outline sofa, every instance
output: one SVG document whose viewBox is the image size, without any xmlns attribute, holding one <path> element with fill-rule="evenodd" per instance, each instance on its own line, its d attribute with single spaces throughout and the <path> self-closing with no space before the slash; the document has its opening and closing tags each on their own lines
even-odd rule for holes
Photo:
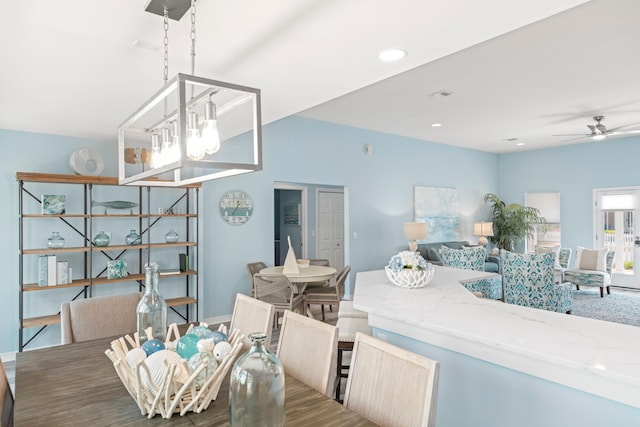
<svg viewBox="0 0 640 427">
<path fill-rule="evenodd" d="M 440 254 L 440 247 L 443 245 L 453 249 L 461 249 L 465 246 L 473 246 L 467 241 L 451 241 L 447 242 L 441 242 L 418 244 L 418 251 L 426 261 L 436 265 L 442 265 L 442 260 Z M 500 259 L 498 256 L 494 256 L 487 254 L 484 266 L 484 272 L 490 272 L 499 273 L 500 269 Z"/>
</svg>

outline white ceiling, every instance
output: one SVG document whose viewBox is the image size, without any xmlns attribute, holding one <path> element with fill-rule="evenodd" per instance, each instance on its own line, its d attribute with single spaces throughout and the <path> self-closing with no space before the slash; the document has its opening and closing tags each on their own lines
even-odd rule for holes
<svg viewBox="0 0 640 427">
<path fill-rule="evenodd" d="M 417 138 L 494 152 L 505 152 L 557 145 L 567 138 L 551 134 L 588 133 L 592 115 L 605 114 L 608 128 L 640 122 L 640 1 L 634 0 L 401 0 L 200 0 L 197 4 L 197 38 L 196 75 L 261 88 L 264 124 L 294 114 Z M 92 138 L 115 143 L 119 124 L 162 86 L 162 52 L 133 46 L 135 39 L 162 48 L 162 17 L 144 12 L 145 0 L 114 0 L 107 2 L 80 0 L 3 0 L 0 21 L 0 128 Z M 189 15 L 169 26 L 169 78 L 179 72 L 190 73 Z M 408 57 L 396 63 L 380 63 L 376 53 L 391 46 L 408 50 Z M 453 97 L 435 98 L 428 94 L 443 90 L 454 91 Z M 507 138 L 516 138 L 527 145 L 518 148 Z M 443 123 L 441 128 L 431 128 L 433 122 Z"/>
</svg>

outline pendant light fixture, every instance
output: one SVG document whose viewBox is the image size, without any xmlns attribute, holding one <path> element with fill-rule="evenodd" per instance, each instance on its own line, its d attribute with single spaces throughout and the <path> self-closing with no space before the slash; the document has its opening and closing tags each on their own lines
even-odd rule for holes
<svg viewBox="0 0 640 427">
<path fill-rule="evenodd" d="M 260 89 L 195 76 L 196 32 L 196 0 L 152 0 L 146 5 L 145 11 L 163 16 L 164 42 L 164 86 L 128 118 L 119 128 L 118 142 L 119 184 L 144 184 L 172 186 L 183 185 L 262 170 Z M 189 9 L 191 13 L 191 75 L 178 73 L 173 79 L 168 80 L 168 31 L 170 19 L 179 20 Z M 151 151 L 150 162 L 142 166 L 125 162 L 124 151 L 130 148 L 145 148 Z"/>
</svg>

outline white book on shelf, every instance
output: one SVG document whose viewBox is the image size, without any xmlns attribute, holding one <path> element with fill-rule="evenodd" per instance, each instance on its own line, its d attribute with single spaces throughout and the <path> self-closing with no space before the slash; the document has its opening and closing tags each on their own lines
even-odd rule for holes
<svg viewBox="0 0 640 427">
<path fill-rule="evenodd" d="M 55 286 L 57 283 L 57 257 L 54 255 L 48 255 L 47 257 L 48 271 L 48 286 Z"/>
<path fill-rule="evenodd" d="M 68 261 L 57 261 L 57 281 L 56 279 L 57 284 L 65 284 L 69 283 L 68 268 Z"/>
</svg>

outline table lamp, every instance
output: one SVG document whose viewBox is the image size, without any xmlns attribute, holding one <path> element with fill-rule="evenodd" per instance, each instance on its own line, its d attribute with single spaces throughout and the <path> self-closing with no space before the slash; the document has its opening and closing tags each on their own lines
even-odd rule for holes
<svg viewBox="0 0 640 427">
<path fill-rule="evenodd" d="M 404 223 L 403 228 L 405 238 L 408 240 L 409 250 L 413 252 L 417 251 L 417 244 L 416 240 L 423 240 L 427 238 L 428 230 L 427 223 L 423 222 L 407 222 L 409 223 Z"/>
<path fill-rule="evenodd" d="M 487 236 L 493 236 L 493 222 L 479 222 L 474 224 L 474 230 L 473 234 L 476 236 L 481 236 L 478 240 L 478 244 L 484 246 L 488 244 Z"/>
</svg>

